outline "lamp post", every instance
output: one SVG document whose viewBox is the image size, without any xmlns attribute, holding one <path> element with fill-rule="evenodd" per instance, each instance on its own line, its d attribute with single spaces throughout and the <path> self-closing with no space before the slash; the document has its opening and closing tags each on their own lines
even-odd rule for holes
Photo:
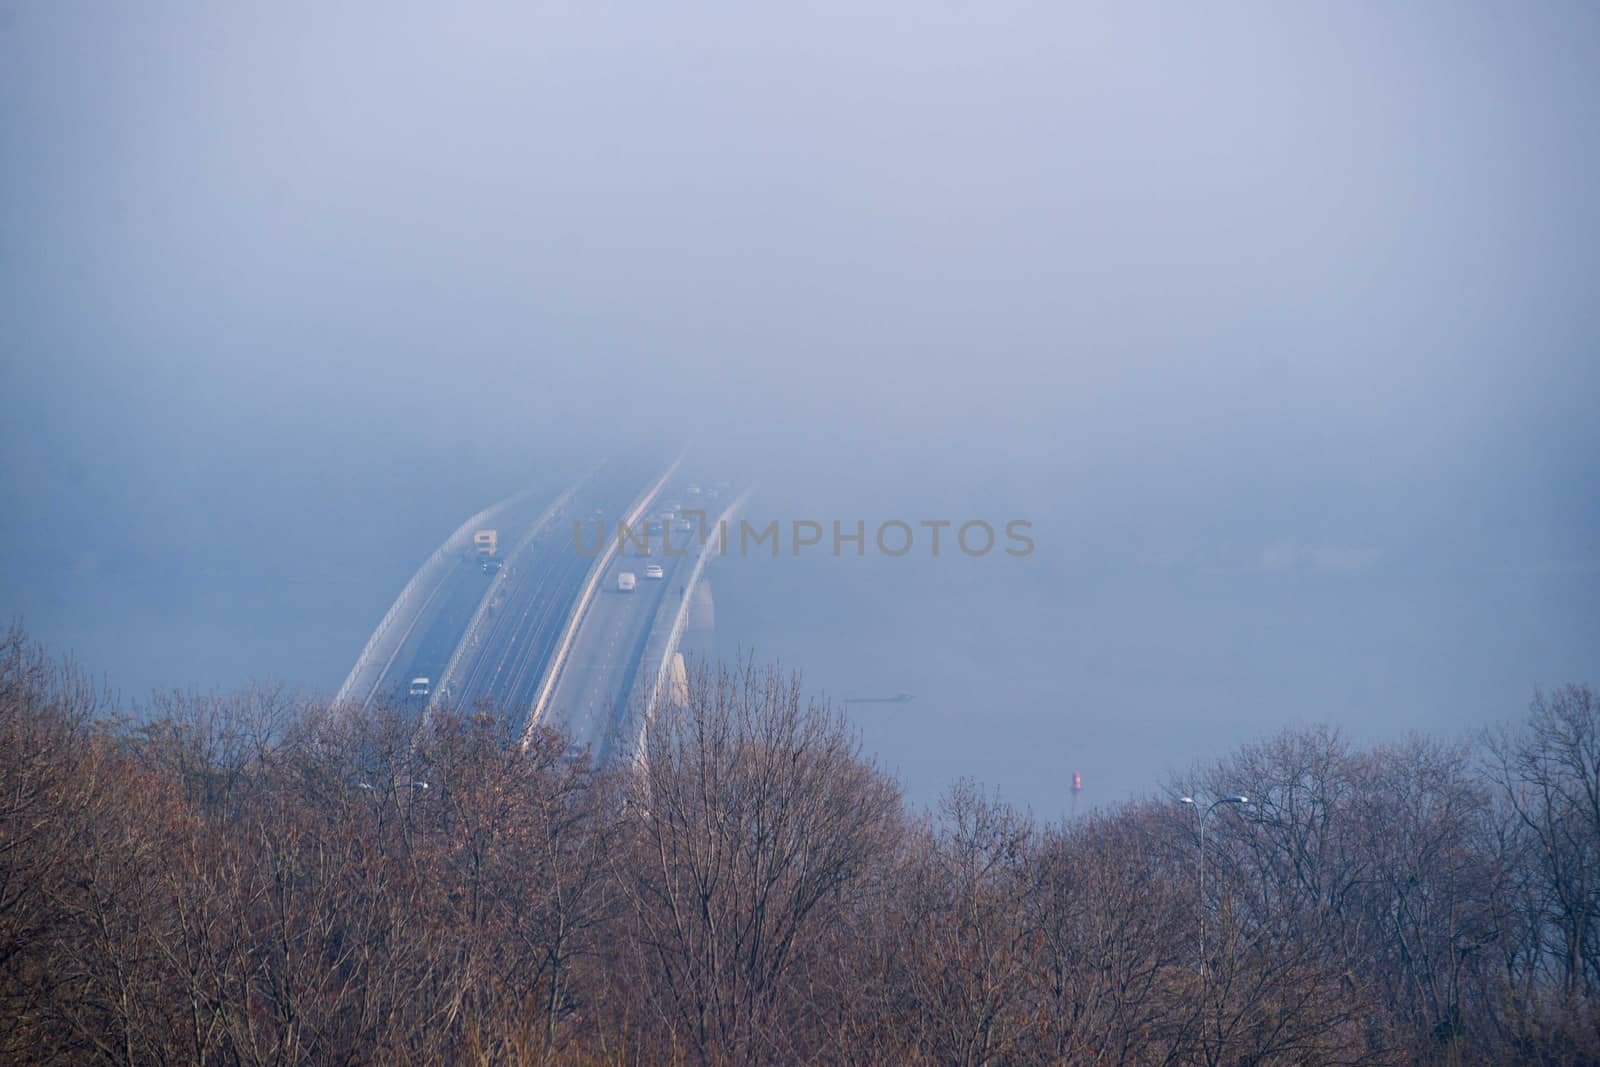
<svg viewBox="0 0 1600 1067">
<path fill-rule="evenodd" d="M 1217 807 L 1226 804 L 1244 805 L 1249 803 L 1248 796 L 1239 794 L 1219 798 L 1203 809 L 1192 796 L 1181 797 L 1179 802 L 1192 808 L 1198 814 L 1199 830 L 1199 870 L 1198 874 L 1199 896 L 1199 937 L 1200 963 L 1202 978 L 1208 972 L 1204 944 L 1206 902 L 1204 892 L 1205 859 L 1204 834 L 1206 820 Z"/>
</svg>

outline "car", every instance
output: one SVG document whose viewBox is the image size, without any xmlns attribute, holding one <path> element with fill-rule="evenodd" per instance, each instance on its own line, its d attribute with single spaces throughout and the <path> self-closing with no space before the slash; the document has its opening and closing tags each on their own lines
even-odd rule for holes
<svg viewBox="0 0 1600 1067">
<path fill-rule="evenodd" d="M 409 686 L 409 695 L 413 697 L 426 697 L 430 695 L 431 687 L 431 680 L 426 677 L 418 677 L 412 679 Z"/>
<path fill-rule="evenodd" d="M 502 562 L 497 559 L 484 559 L 481 564 L 482 571 L 486 574 L 494 574 L 500 571 L 502 567 Z"/>
<path fill-rule="evenodd" d="M 623 572 L 618 575 L 617 587 L 619 592 L 629 593 L 634 591 L 636 586 L 636 576 L 631 572 Z"/>
<path fill-rule="evenodd" d="M 646 566 L 644 572 L 645 579 L 662 579 L 664 576 L 664 570 L 662 565 L 653 563 Z"/>
</svg>

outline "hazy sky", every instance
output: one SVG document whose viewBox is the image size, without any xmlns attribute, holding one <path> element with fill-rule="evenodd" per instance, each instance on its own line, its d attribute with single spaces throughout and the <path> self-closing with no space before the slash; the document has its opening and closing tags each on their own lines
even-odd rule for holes
<svg viewBox="0 0 1600 1067">
<path fill-rule="evenodd" d="M 330 692 L 408 572 L 467 513 L 527 483 L 558 484 L 598 453 L 689 438 L 730 476 L 762 478 L 762 515 L 1032 518 L 1040 549 L 1026 562 L 728 565 L 717 580 L 725 640 L 785 658 L 835 692 L 871 685 L 918 691 L 919 702 L 862 721 L 869 741 L 923 793 L 966 767 L 1048 811 L 1063 748 L 1136 791 L 1165 763 L 1203 754 L 1286 721 L 1332 717 L 1358 730 L 1463 729 L 1518 710 L 1533 685 L 1596 678 L 1600 631 L 1600 225 L 1594 192 L 1600 117 L 1600 10 L 1589 4 L 1066 5 L 1061 3 L 619 4 L 287 4 L 0 0 L 0 448 L 0 609 L 134 693 L 155 685 L 233 685 L 255 673 Z"/>
</svg>

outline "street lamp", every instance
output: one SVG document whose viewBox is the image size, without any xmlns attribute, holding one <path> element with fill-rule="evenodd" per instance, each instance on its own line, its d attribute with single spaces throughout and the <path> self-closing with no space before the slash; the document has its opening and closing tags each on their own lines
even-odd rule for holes
<svg viewBox="0 0 1600 1067">
<path fill-rule="evenodd" d="M 1182 796 L 1179 802 L 1190 807 L 1198 813 L 1199 829 L 1199 940 L 1201 973 L 1203 978 L 1207 970 L 1204 942 L 1206 904 L 1204 894 L 1205 854 L 1204 849 L 1204 831 L 1206 820 L 1217 807 L 1226 804 L 1235 805 L 1245 805 L 1249 803 L 1248 795 L 1239 794 L 1219 798 L 1203 809 L 1192 796 Z"/>
</svg>

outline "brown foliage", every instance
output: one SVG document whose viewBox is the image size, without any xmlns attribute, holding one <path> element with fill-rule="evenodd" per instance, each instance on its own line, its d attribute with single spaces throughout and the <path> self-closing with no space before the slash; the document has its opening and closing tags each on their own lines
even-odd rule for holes
<svg viewBox="0 0 1600 1067">
<path fill-rule="evenodd" d="M 856 737 L 829 708 L 805 701 L 798 679 L 749 665 L 694 673 L 688 704 L 651 721 L 636 763 L 599 769 L 550 731 L 523 738 L 490 713 L 414 718 L 313 706 L 266 687 L 225 699 L 162 694 L 132 723 L 75 670 L 53 664 L 14 630 L 0 641 L 0 1063 L 1122 1063 L 1137 1064 L 1600 1063 L 1600 706 L 1586 688 L 1537 697 L 1525 723 L 1467 747 L 1420 739 L 1359 751 L 1328 730 L 1297 730 L 1240 749 L 1174 786 L 1174 796 L 1045 827 L 967 782 L 927 816 L 906 812 L 894 782 L 861 756 Z M 1178 788 L 1202 798 L 1247 792 L 1253 803 L 1217 808 L 1200 843 L 1195 808 L 1175 804 Z"/>
</svg>

